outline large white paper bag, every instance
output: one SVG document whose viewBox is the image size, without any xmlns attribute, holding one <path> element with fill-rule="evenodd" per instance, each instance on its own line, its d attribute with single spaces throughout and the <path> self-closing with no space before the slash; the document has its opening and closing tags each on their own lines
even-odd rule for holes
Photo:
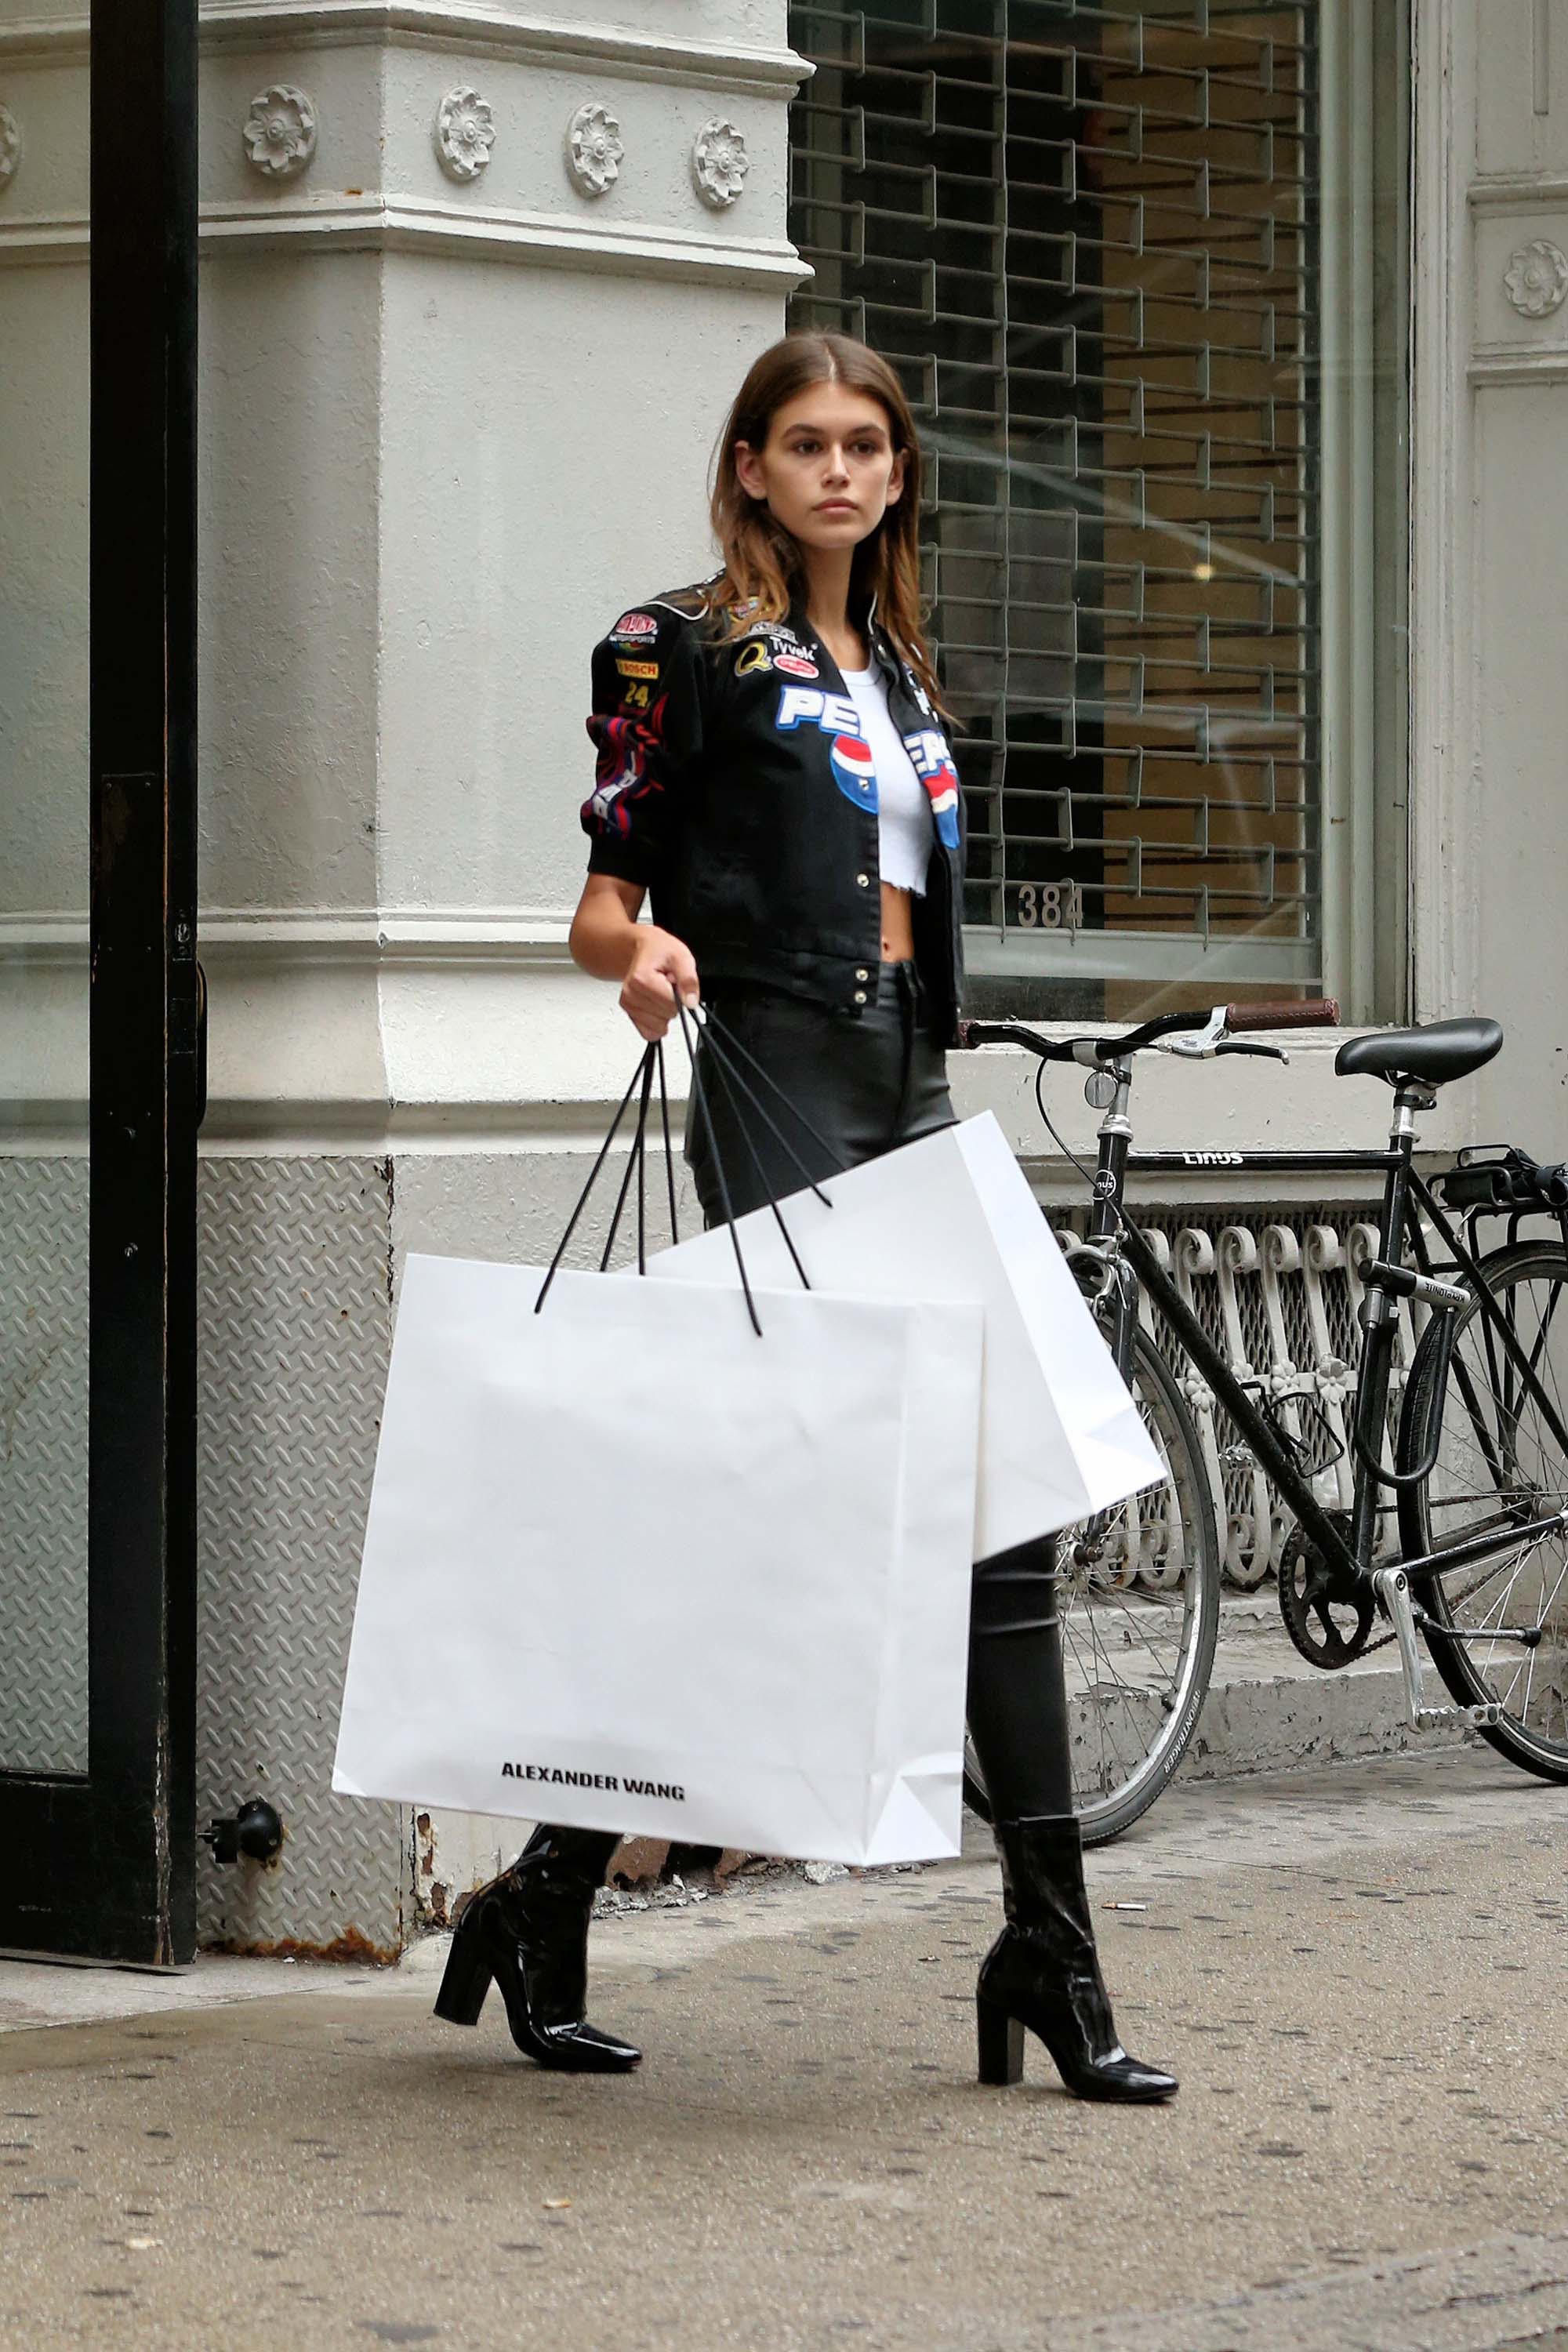
<svg viewBox="0 0 1568 2352">
<path fill-rule="evenodd" d="M 986 1312 L 974 1554 L 983 1559 L 1110 1507 L 1166 1475 L 1133 1401 L 994 1115 L 988 1111 L 824 1181 L 830 1209 L 807 1190 L 790 1196 L 782 1213 L 812 1284 L 879 1297 L 981 1300 Z M 648 1276 L 686 1282 L 729 1283 L 737 1279 L 729 1230 L 721 1226 L 649 1258 Z M 784 1283 L 795 1271 L 770 1209 L 739 1219 L 737 1230 L 752 1279 Z"/>
<path fill-rule="evenodd" d="M 982 1318 L 977 1306 L 865 1301 L 757 1286 L 758 1338 L 738 1291 L 562 1272 L 537 1315 L 542 1270 L 411 1255 L 404 1274 L 343 1699 L 333 1787 L 342 1792 L 858 1864 L 921 1859 L 957 1853 Z"/>
</svg>

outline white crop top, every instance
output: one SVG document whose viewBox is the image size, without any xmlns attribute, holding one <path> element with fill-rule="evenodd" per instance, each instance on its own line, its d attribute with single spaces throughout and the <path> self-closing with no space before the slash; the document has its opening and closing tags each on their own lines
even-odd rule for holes
<svg viewBox="0 0 1568 2352">
<path fill-rule="evenodd" d="M 890 885 L 924 896 L 932 843 L 933 824 L 931 801 L 889 711 L 886 684 L 876 666 L 862 671 L 841 670 L 844 683 L 857 709 L 862 733 L 871 752 L 877 787 L 879 878 Z"/>
</svg>

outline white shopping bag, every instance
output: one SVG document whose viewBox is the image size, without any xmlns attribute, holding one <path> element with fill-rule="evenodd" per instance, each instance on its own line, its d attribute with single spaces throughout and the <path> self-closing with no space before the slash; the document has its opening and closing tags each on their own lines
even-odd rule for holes
<svg viewBox="0 0 1568 2352">
<path fill-rule="evenodd" d="M 337 1791 L 863 1864 L 956 1853 L 983 1318 L 977 1306 L 867 1301 L 756 1286 L 759 1339 L 738 1291 L 562 1272 L 537 1315 L 542 1270 L 411 1255 L 405 1268 L 331 1784 Z"/>
<path fill-rule="evenodd" d="M 830 1209 L 807 1190 L 793 1194 L 784 1208 L 789 1232 L 810 1281 L 827 1289 L 890 1298 L 979 1299 L 986 1310 L 974 1556 L 984 1558 L 1110 1507 L 1166 1475 L 1136 1406 L 994 1116 L 989 1111 L 824 1181 Z M 730 1231 L 721 1226 L 649 1258 L 648 1276 L 686 1282 L 729 1283 L 737 1278 Z M 754 1282 L 786 1282 L 795 1272 L 771 1211 L 763 1209 L 736 1222 L 747 1267 Z"/>
</svg>

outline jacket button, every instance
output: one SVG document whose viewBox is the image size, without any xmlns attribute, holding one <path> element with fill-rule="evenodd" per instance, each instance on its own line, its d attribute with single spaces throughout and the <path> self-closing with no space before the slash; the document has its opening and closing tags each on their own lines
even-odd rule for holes
<svg viewBox="0 0 1568 2352">
<path fill-rule="evenodd" d="M 854 996 L 854 1001 L 857 1004 L 863 1005 L 868 1002 L 867 991 L 858 989 Z"/>
<path fill-rule="evenodd" d="M 860 873 L 856 877 L 858 886 L 864 888 L 870 886 L 870 877 L 866 873 Z"/>
<path fill-rule="evenodd" d="M 861 982 L 867 982 L 870 976 L 868 969 L 865 968 L 858 968 L 855 977 Z"/>
</svg>

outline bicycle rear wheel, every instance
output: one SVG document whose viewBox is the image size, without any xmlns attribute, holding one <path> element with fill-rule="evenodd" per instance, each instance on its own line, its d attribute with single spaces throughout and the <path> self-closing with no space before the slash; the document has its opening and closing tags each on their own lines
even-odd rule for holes
<svg viewBox="0 0 1568 2352">
<path fill-rule="evenodd" d="M 1218 1626 L 1220 1590 L 1218 1547 L 1201 1442 L 1173 1374 L 1142 1328 L 1134 1344 L 1132 1394 L 1166 1469 L 1165 1480 L 1108 1512 L 1063 1529 L 1058 1537 L 1058 1589 L 1077 1813 L 1085 1844 L 1100 1844 L 1121 1834 L 1155 1801 L 1186 1751 L 1208 1686 Z M 964 1789 L 969 1804 L 986 1821 L 992 1816 L 977 1759 L 966 1743 Z"/>
<path fill-rule="evenodd" d="M 1410 1558 L 1513 1520 L 1521 1540 L 1492 1559 L 1411 1583 L 1414 1597 L 1436 1622 L 1467 1638 L 1427 1635 L 1427 1646 L 1447 1689 L 1459 1705 L 1498 1704 L 1502 1719 L 1481 1735 L 1515 1764 L 1547 1780 L 1568 1780 L 1568 1545 L 1561 1536 L 1533 1542 L 1528 1527 L 1568 1504 L 1568 1459 L 1474 1300 L 1459 1313 L 1443 1399 L 1442 1437 L 1436 1463 L 1426 1481 L 1400 1494 L 1400 1529 L 1403 1552 Z M 1489 1291 L 1562 1421 L 1568 1421 L 1568 1255 L 1555 1243 L 1523 1243 L 1482 1261 Z M 1417 1346 L 1401 1420 L 1400 1465 L 1414 1467 L 1431 1418 L 1439 1368 L 1439 1332 L 1434 1322 Z M 1540 1628 L 1537 1647 L 1505 1638 L 1500 1628 Z"/>
</svg>

